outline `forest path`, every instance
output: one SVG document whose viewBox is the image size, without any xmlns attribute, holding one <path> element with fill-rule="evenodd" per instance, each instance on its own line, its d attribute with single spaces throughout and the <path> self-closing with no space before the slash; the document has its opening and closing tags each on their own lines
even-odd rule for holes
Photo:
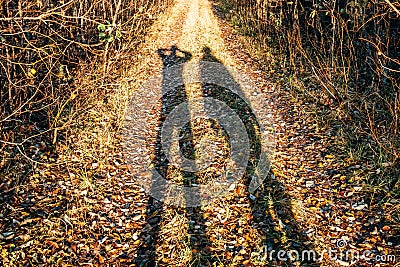
<svg viewBox="0 0 400 267">
<path fill-rule="evenodd" d="M 181 188 L 179 193 L 173 195 L 183 207 L 169 206 L 150 197 L 138 223 L 144 227 L 136 234 L 134 263 L 140 266 L 168 266 L 216 266 L 265 265 L 263 251 L 267 244 L 289 249 L 295 245 L 299 248 L 308 248 L 295 223 L 290 201 L 282 187 L 271 172 L 266 179 L 267 183 L 253 195 L 249 193 L 249 185 L 247 179 L 241 179 L 219 198 L 215 198 L 198 207 L 184 207 L 195 199 L 209 192 L 203 192 L 194 196 Z M 194 103 L 205 106 L 204 100 L 207 95 L 204 88 L 189 83 L 200 78 L 207 71 L 235 83 L 245 106 L 239 106 L 234 112 L 243 114 L 244 119 L 248 110 L 257 110 L 262 120 L 277 118 L 278 114 L 270 114 L 270 108 L 275 109 L 272 99 L 272 87 L 255 67 L 249 55 L 245 53 L 241 43 L 230 27 L 215 15 L 212 3 L 207 0 L 178 0 L 173 7 L 158 19 L 147 36 L 145 41 L 138 49 L 141 53 L 141 61 L 134 69 L 134 75 L 138 75 L 134 88 L 133 106 L 128 111 L 128 116 L 134 116 L 129 127 L 135 128 L 132 135 L 140 135 L 148 125 L 138 123 L 141 114 L 156 113 L 169 117 L 162 111 L 162 105 L 174 105 L 174 101 L 189 103 L 189 113 L 195 113 Z M 216 134 L 206 130 L 212 126 L 204 120 L 196 124 L 191 120 L 190 132 L 192 145 L 196 144 L 206 134 L 217 139 Z M 165 94 L 163 82 L 171 78 L 166 75 L 182 76 L 185 86 L 181 93 L 169 92 Z M 247 120 L 246 129 L 254 134 L 248 138 L 260 142 L 255 135 L 259 126 L 254 124 L 273 126 L 270 122 L 251 122 Z M 163 77 L 158 91 L 148 87 L 146 80 L 162 73 Z M 212 96 L 228 102 L 238 102 L 237 98 L 228 93 L 218 92 Z M 125 149 L 132 158 L 140 157 L 144 148 L 134 146 Z M 182 182 L 184 174 L 168 167 L 166 173 Z M 153 110 L 152 94 L 158 95 L 162 103 L 157 112 Z M 204 61 L 218 64 L 222 66 L 204 71 L 200 62 Z M 245 79 L 241 81 L 237 74 L 239 70 L 255 86 L 247 86 Z M 146 132 L 142 138 L 148 138 L 158 145 L 156 137 Z M 203 157 L 205 153 L 199 153 L 200 148 L 196 147 L 195 160 Z M 152 164 L 162 166 L 155 170 L 159 171 L 165 162 L 154 160 Z M 154 196 L 158 193 L 150 186 L 147 190 Z M 147 121 L 146 123 L 157 125 L 157 122 Z M 259 144 L 253 142 L 251 146 L 263 146 Z M 155 181 L 151 174 L 146 178 Z M 142 113 L 140 109 L 151 108 Z M 153 151 L 155 155 L 148 158 L 160 157 Z M 199 104 L 195 99 L 203 99 Z M 287 266 L 293 265 L 288 262 Z"/>
</svg>

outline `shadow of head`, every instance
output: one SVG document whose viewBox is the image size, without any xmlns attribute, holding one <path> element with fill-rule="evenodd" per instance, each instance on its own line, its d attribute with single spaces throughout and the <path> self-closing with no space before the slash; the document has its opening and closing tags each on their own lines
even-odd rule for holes
<svg viewBox="0 0 400 267">
<path fill-rule="evenodd" d="M 186 51 L 181 50 L 176 46 L 174 45 L 170 47 L 172 48 L 167 49 L 165 48 L 161 48 L 157 50 L 158 55 L 160 56 L 163 62 L 164 67 L 169 67 L 174 66 L 172 65 L 182 64 L 188 61 L 192 58 L 192 54 Z"/>
</svg>

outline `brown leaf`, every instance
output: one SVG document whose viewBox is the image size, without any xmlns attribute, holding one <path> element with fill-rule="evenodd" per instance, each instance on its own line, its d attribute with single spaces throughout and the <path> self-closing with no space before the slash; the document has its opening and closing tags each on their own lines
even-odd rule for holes
<svg viewBox="0 0 400 267">
<path fill-rule="evenodd" d="M 98 255 L 98 259 L 100 264 L 104 264 L 104 262 L 105 262 L 103 257 L 99 254 Z"/>
</svg>

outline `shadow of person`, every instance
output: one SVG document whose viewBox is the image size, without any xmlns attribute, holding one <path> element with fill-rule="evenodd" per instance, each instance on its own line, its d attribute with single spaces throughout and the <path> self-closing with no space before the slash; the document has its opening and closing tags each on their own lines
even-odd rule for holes
<svg viewBox="0 0 400 267">
<path fill-rule="evenodd" d="M 156 135 L 154 142 L 153 156 L 152 165 L 154 166 L 153 177 L 153 182 L 160 178 L 186 186 L 196 182 L 196 174 L 187 171 L 183 171 L 171 163 L 163 145 L 162 134 L 162 130 L 167 117 L 173 112 L 175 108 L 188 101 L 182 76 L 184 63 L 190 60 L 193 56 L 188 52 L 184 51 L 173 45 L 170 49 L 158 49 L 157 52 L 163 63 L 162 91 L 161 104 L 161 109 L 158 116 Z M 161 225 L 168 223 L 169 218 L 165 214 L 165 210 L 169 208 L 165 206 L 162 202 L 152 196 L 158 193 L 161 199 L 160 191 L 166 190 L 166 186 L 160 186 L 155 181 L 152 186 L 146 212 L 146 223 L 139 238 L 141 243 L 137 251 L 137 255 L 134 263 L 138 266 L 157 266 L 164 263 L 157 263 L 157 248 L 163 242 L 160 238 Z M 204 242 L 204 227 L 193 226 L 193 221 L 200 225 L 202 220 L 199 216 L 201 213 L 195 208 L 185 208 L 173 207 L 174 213 L 186 218 L 189 224 L 187 228 L 190 237 L 189 244 L 191 250 L 202 250 L 198 247 L 208 247 Z M 193 160 L 195 154 L 190 123 L 184 126 L 185 138 L 181 138 L 179 143 L 180 149 L 185 157 Z M 183 113 L 190 114 L 188 108 L 180 111 Z M 184 145 L 181 140 L 186 140 Z M 184 195 L 183 198 L 188 197 Z"/>
<path fill-rule="evenodd" d="M 259 188 L 253 194 L 257 196 L 251 203 L 252 211 L 253 225 L 257 225 L 265 237 L 262 245 L 263 251 L 252 251 L 259 254 L 260 259 L 268 262 L 270 266 L 296 266 L 295 262 L 299 263 L 303 266 L 319 266 L 316 261 L 318 259 L 318 255 L 308 257 L 308 252 L 313 250 L 307 237 L 298 227 L 291 206 L 291 198 L 287 193 L 282 185 L 274 177 L 272 170 L 265 180 L 261 183 Z M 220 101 L 228 105 L 238 115 L 245 126 L 250 145 L 250 153 L 245 173 L 243 176 L 243 183 L 247 186 L 250 192 L 251 179 L 257 171 L 258 166 L 262 160 L 262 138 L 260 125 L 258 119 L 253 112 L 247 101 L 240 85 L 237 83 L 228 70 L 211 52 L 210 47 L 204 47 L 202 61 L 218 63 L 218 71 L 206 69 L 211 67 L 209 64 L 202 65 L 201 70 L 203 97 L 211 97 Z M 206 82 L 210 80 L 207 76 L 216 72 L 229 84 L 229 89 L 214 83 Z M 299 253 L 299 257 L 292 260 L 288 259 L 288 255 L 282 257 L 283 261 L 277 258 L 277 252 L 280 250 L 287 252 L 294 251 Z M 231 262 L 224 262 L 226 266 L 231 264 Z M 306 252 L 304 258 L 301 252 Z M 268 159 L 268 167 L 271 165 Z"/>
</svg>

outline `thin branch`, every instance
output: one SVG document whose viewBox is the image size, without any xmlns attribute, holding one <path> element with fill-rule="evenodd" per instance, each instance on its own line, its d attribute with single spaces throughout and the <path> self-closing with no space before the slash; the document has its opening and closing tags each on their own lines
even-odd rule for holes
<svg viewBox="0 0 400 267">
<path fill-rule="evenodd" d="M 400 12 L 389 0 L 385 0 L 386 3 L 400 16 Z"/>
</svg>

